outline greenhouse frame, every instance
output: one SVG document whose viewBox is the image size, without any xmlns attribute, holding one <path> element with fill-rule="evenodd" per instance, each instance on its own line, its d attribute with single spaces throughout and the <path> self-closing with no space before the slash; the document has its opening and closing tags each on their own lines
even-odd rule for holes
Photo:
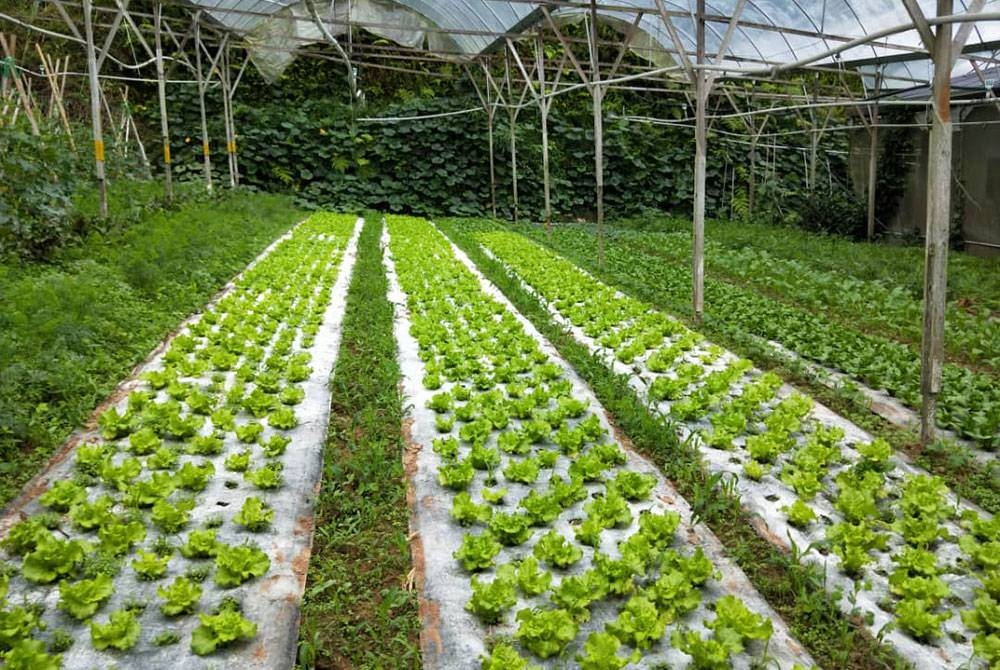
<svg viewBox="0 0 1000 670">
<path fill-rule="evenodd" d="M 86 101 L 95 222 L 116 222 L 114 161 L 104 144 L 129 146 L 162 191 L 164 216 L 201 198 L 265 198 L 247 170 L 269 170 L 288 186 L 284 164 L 242 154 L 241 109 L 253 108 L 257 90 L 287 85 L 304 61 L 331 68 L 357 146 L 374 142 L 368 130 L 483 119 L 483 219 L 433 215 L 403 206 L 383 216 L 351 201 L 245 236 L 247 247 L 210 269 L 212 238 L 205 222 L 184 233 L 207 261 L 203 279 L 146 292 L 142 301 L 191 290 L 193 303 L 172 307 L 148 343 L 123 355 L 99 402 L 84 401 L 70 427 L 48 428 L 51 459 L 29 462 L 6 499 L 0 520 L 0 657 L 7 668 L 200 667 L 203 660 L 255 668 L 1000 667 L 1000 307 L 986 294 L 996 277 L 995 258 L 967 260 L 956 244 L 985 257 L 1000 247 L 1000 0 L 40 0 L 0 5 L 0 46 L 4 52 L 0 134 L 40 137 L 48 132 L 75 147 L 75 103 Z M 0 268 L 0 296 L 10 305 L 1 346 L 0 435 L 12 471 L 50 407 L 46 396 L 16 419 L 6 400 L 34 373 L 18 352 L 30 338 L 31 311 L 57 322 L 5 282 L 66 270 L 90 255 L 115 257 L 114 240 L 166 245 L 157 235 L 98 226 L 54 260 L 11 255 L 11 270 Z M 657 229 L 607 214 L 607 183 L 621 176 L 615 145 L 626 128 L 689 137 L 683 223 Z M 782 198 L 760 171 L 776 170 L 779 149 L 809 190 L 833 177 L 824 141 L 846 137 L 838 146 L 863 225 L 854 244 L 749 222 L 765 197 Z M 329 540 L 386 512 L 337 513 L 341 490 L 357 491 L 357 510 L 392 482 L 402 520 L 365 559 L 330 577 L 316 565 L 330 553 L 350 555 L 355 539 Z M 467 104 L 410 113 L 369 113 L 366 98 L 373 71 L 389 77 L 454 79 Z M 593 194 L 570 217 L 554 203 L 577 183 L 555 170 L 567 160 L 558 133 L 576 132 L 593 149 L 568 159 L 586 163 Z M 122 253 L 129 282 L 157 272 L 166 247 Z M 30 163 L 52 161 L 40 153 L 4 169 L 2 194 L 26 191 Z M 357 625 L 324 612 L 328 589 L 360 600 Z M 385 576 L 381 588 L 353 587 L 398 548 L 404 574 Z M 880 175 L 890 169 L 900 191 L 890 226 L 880 213 Z M 385 429 L 389 457 L 381 466 L 336 462 L 374 448 Z M 351 167 L 335 164 L 329 179 L 379 179 L 363 170 L 369 158 L 347 153 Z M 586 128 L 557 114 L 560 102 L 589 98 Z M 281 149 L 294 152 L 334 131 L 328 117 Z M 886 261 L 889 237 L 916 237 L 923 251 Z M 201 150 L 179 168 L 174 123 Z M 652 101 L 640 114 L 608 103 L 616 94 Z M 49 55 L 41 44 L 77 50 L 86 69 Z M 721 175 L 712 160 L 713 142 L 734 146 Z M 31 227 L 0 209 L 11 239 Z M 717 193 L 729 196 L 732 222 L 719 221 Z M 139 132 L 156 121 L 157 153 Z M 66 92 L 68 79 L 85 80 L 79 101 Z M 122 88 L 119 116 L 113 112 L 109 83 Z M 147 90 L 148 102 L 129 101 L 129 89 Z M 971 269 L 960 290 L 948 278 Z"/>
</svg>

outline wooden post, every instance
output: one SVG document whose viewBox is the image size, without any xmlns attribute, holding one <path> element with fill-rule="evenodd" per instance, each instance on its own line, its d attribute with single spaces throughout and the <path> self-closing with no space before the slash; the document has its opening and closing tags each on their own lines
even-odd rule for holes
<svg viewBox="0 0 1000 670">
<path fill-rule="evenodd" d="M 222 56 L 219 74 L 223 91 L 223 107 L 224 121 L 227 144 L 227 154 L 230 179 L 230 188 L 235 188 L 237 184 L 236 173 L 236 168 L 234 160 L 235 146 L 234 133 L 232 121 L 230 114 L 230 106 L 231 102 L 229 80 L 229 57 L 228 45 L 226 45 Z"/>
<path fill-rule="evenodd" d="M 98 70 L 92 22 L 92 0 L 83 0 L 84 27 L 88 68 L 88 75 L 95 163 L 95 171 L 98 187 L 100 216 L 107 219 L 108 213 L 107 187 L 105 169 L 105 154 L 100 103 L 100 91 L 98 77 Z"/>
<path fill-rule="evenodd" d="M 544 48 L 541 35 L 538 35 L 536 41 L 536 60 L 538 72 L 539 96 L 539 108 L 541 120 L 543 176 L 544 212 L 544 224 L 547 237 L 551 237 L 551 194 L 548 133 L 548 115 L 551 102 L 546 95 Z"/>
<path fill-rule="evenodd" d="M 596 0 L 590 0 L 590 24 L 588 33 L 591 71 L 591 83 L 590 87 L 592 98 L 595 151 L 595 169 L 596 215 L 598 246 L 598 266 L 603 268 L 605 255 L 604 224 L 603 136 L 603 91 L 600 81 L 599 57 L 597 39 L 597 15 Z"/>
<path fill-rule="evenodd" d="M 486 97 L 487 103 L 486 107 L 488 131 L 488 141 L 489 161 L 491 205 L 493 219 L 497 219 L 497 204 L 496 183 L 495 160 L 494 126 L 495 116 L 495 108 L 492 102 L 491 86 L 489 81 L 488 64 L 484 63 L 483 67 L 486 72 L 487 77 L 486 86 Z"/>
<path fill-rule="evenodd" d="M 169 121 L 167 116 L 165 71 L 163 57 L 161 27 L 162 21 L 162 3 L 157 2 L 154 9 L 155 60 L 158 86 L 159 108 L 161 120 L 161 137 L 163 152 L 164 166 L 165 194 L 167 202 L 171 202 L 173 198 L 172 171 L 169 131 Z"/>
<path fill-rule="evenodd" d="M 705 202 L 707 150 L 706 121 L 707 82 L 705 73 L 700 69 L 694 71 L 695 79 L 696 115 L 695 136 L 696 148 L 694 176 L 693 246 L 692 251 L 693 316 L 695 324 L 700 324 L 703 316 L 704 292 L 704 238 Z M 696 59 L 699 66 L 705 63 L 705 0 L 698 0 L 697 9 Z"/>
<path fill-rule="evenodd" d="M 513 86 L 510 71 L 510 62 L 509 55 L 505 52 L 504 66 L 505 70 L 505 76 L 508 92 L 508 103 L 507 107 L 509 124 L 512 179 L 513 213 L 513 219 L 514 223 L 518 223 L 519 215 L 518 182 L 517 159 L 516 132 L 516 126 L 518 111 L 514 104 Z"/>
<path fill-rule="evenodd" d="M 201 136 L 204 165 L 204 173 L 207 191 L 211 192 L 213 188 L 209 138 L 208 134 L 205 97 L 206 89 L 205 78 L 203 73 L 201 56 L 203 45 L 202 47 L 200 24 L 200 10 L 195 15 L 195 42 L 197 81 L 201 127 Z"/>
<path fill-rule="evenodd" d="M 0 43 L 7 57 L 11 59 L 10 75 L 18 95 L 23 111 L 31 126 L 32 134 L 36 136 L 40 135 L 40 129 L 36 119 L 30 88 L 26 89 L 16 63 L 16 35 L 10 35 L 9 43 L 4 34 L 0 33 Z"/>
<path fill-rule="evenodd" d="M 868 172 L 867 205 L 867 238 L 870 242 L 874 238 L 875 230 L 875 212 L 877 181 L 878 130 L 879 116 L 877 98 L 871 113 L 870 144 Z M 876 71 L 874 92 L 876 99 L 880 92 L 881 82 L 881 72 Z"/>
<path fill-rule="evenodd" d="M 68 141 L 73 152 L 77 153 L 71 127 L 62 97 L 62 88 L 59 81 L 60 72 L 58 62 L 44 53 L 40 45 L 36 41 L 35 48 L 44 69 L 44 73 L 51 90 L 49 109 L 49 117 L 57 112 L 66 132 Z"/>
<path fill-rule="evenodd" d="M 941 385 L 944 346 L 948 243 L 951 213 L 950 202 L 952 155 L 952 128 L 950 116 L 950 80 L 952 68 L 952 24 L 944 23 L 937 27 L 932 57 L 934 62 L 932 122 L 929 141 L 928 188 L 924 290 L 924 313 L 921 355 L 921 386 L 922 396 L 921 419 L 921 444 L 926 447 L 934 438 L 936 425 L 936 407 Z M 953 0 L 937 0 L 937 16 L 947 16 L 953 13 Z"/>
</svg>

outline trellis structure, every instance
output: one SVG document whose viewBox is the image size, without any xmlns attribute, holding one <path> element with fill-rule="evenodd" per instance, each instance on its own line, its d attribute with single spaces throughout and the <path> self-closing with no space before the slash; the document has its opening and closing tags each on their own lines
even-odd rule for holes
<svg viewBox="0 0 1000 670">
<path fill-rule="evenodd" d="M 353 100 L 359 95 L 353 64 L 401 70 L 400 60 L 446 59 L 461 62 L 476 86 L 489 125 L 492 205 L 496 212 L 493 129 L 496 110 L 506 109 L 510 123 L 515 218 L 518 214 L 516 143 L 512 131 L 521 107 L 537 104 L 541 118 L 546 227 L 551 221 L 547 120 L 554 97 L 583 87 L 592 95 L 595 144 L 595 199 L 600 257 L 603 253 L 603 98 L 610 87 L 634 87 L 649 79 L 673 81 L 692 104 L 695 142 L 692 277 L 694 319 L 701 321 L 704 298 L 704 236 L 708 110 L 709 96 L 716 91 L 738 107 L 728 82 L 779 77 L 781 73 L 805 68 L 860 76 L 866 96 L 860 100 L 847 85 L 841 98 L 820 102 L 806 91 L 783 104 L 814 113 L 821 105 L 858 107 L 872 138 L 868 178 L 868 232 L 873 234 L 879 92 L 890 89 L 930 83 L 932 91 L 924 298 L 921 439 L 925 445 L 933 438 L 937 395 L 941 385 L 950 204 L 952 127 L 949 83 L 957 64 L 976 70 L 1000 62 L 1000 0 L 547 0 L 176 0 L 154 2 L 152 15 L 131 10 L 129 0 L 114 0 L 95 8 L 93 0 L 42 0 L 55 8 L 63 25 L 51 26 L 0 13 L 0 19 L 81 44 L 87 55 L 96 174 L 104 216 L 107 212 L 100 78 L 115 36 L 123 24 L 137 38 L 148 60 L 118 65 L 133 71 L 154 64 L 159 97 L 166 197 L 173 196 L 166 94 L 168 61 L 192 73 L 199 94 L 206 188 L 213 188 L 204 94 L 210 85 L 222 88 L 230 186 L 239 183 L 233 98 L 250 59 L 266 77 L 273 78 L 297 55 L 308 55 L 308 44 L 330 43 L 345 66 Z M 622 33 L 613 63 L 601 63 L 597 24 L 610 23 Z M 588 60 L 578 59 L 564 25 L 585 21 Z M 351 37 L 354 29 L 364 29 L 399 45 L 353 48 Z M 565 49 L 561 63 L 546 62 L 543 41 L 557 39 Z M 812 133 L 809 172 L 814 182 L 817 147 L 825 125 Z M 167 5 L 190 9 L 187 21 L 167 20 L 162 10 Z M 766 122 L 746 125 L 755 148 Z M 649 64 L 638 69 L 624 60 L 630 49 Z M 235 52 L 246 54 L 234 79 L 231 59 Z M 489 63 L 503 58 L 503 78 L 495 77 Z M 164 39 L 176 49 L 177 59 L 164 57 Z M 196 53 L 193 61 L 184 54 L 190 43 Z M 482 70 L 485 80 L 477 85 L 473 73 Z M 71 16 L 80 9 L 83 29 Z M 573 72 L 579 81 L 570 81 L 564 72 Z"/>
</svg>

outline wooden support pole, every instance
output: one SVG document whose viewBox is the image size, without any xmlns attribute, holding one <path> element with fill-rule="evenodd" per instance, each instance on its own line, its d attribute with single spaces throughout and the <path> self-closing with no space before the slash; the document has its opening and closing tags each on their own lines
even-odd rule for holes
<svg viewBox="0 0 1000 670">
<path fill-rule="evenodd" d="M 50 117 L 56 111 L 65 130 L 72 151 L 76 154 L 76 147 L 73 137 L 72 130 L 65 107 L 63 103 L 62 87 L 59 80 L 60 74 L 58 60 L 52 58 L 45 54 L 39 44 L 35 42 L 35 47 L 44 68 L 44 73 L 51 90 L 49 113 Z"/>
<path fill-rule="evenodd" d="M 875 233 L 875 213 L 877 182 L 878 130 L 879 115 L 877 99 L 871 111 L 870 143 L 868 173 L 867 201 L 867 237 L 869 241 L 873 240 Z M 876 72 L 875 79 L 874 94 L 877 98 L 880 92 L 881 84 L 881 72 Z"/>
<path fill-rule="evenodd" d="M 164 164 L 164 181 L 166 202 L 171 202 L 173 198 L 172 169 L 169 130 L 169 122 L 167 114 L 166 97 L 166 84 L 162 45 L 162 3 L 157 2 L 154 9 L 155 58 L 158 87 L 159 107 L 161 124 L 161 136 Z"/>
<path fill-rule="evenodd" d="M 16 62 L 16 36 L 10 34 L 9 43 L 7 38 L 4 34 L 0 33 L 0 43 L 7 57 L 13 60 L 10 70 L 10 76 L 13 83 L 18 94 L 21 106 L 32 130 L 32 134 L 36 136 L 40 135 L 40 129 L 36 119 L 34 107 L 32 101 L 30 90 L 25 88 L 24 82 L 22 80 Z"/>
<path fill-rule="evenodd" d="M 603 150 L 603 89 L 601 85 L 597 36 L 597 13 L 596 0 L 590 0 L 590 25 L 588 30 L 591 73 L 591 82 L 590 89 L 592 97 L 594 132 L 595 154 L 596 219 L 598 243 L 598 267 L 603 267 L 605 254 L 604 225 L 604 183 Z"/>
<path fill-rule="evenodd" d="M 497 219 L 497 203 L 495 157 L 494 127 L 495 119 L 495 108 L 492 101 L 492 87 L 490 81 L 489 65 L 485 62 L 481 62 L 486 78 L 485 84 L 486 92 L 486 102 L 485 109 L 487 117 L 488 143 L 489 163 L 491 204 L 492 218 Z"/>
<path fill-rule="evenodd" d="M 696 150 L 694 172 L 694 198 L 692 259 L 693 313 L 694 323 L 700 324 L 703 316 L 704 300 L 704 235 L 707 150 L 706 125 L 706 107 L 708 83 L 705 73 L 697 68 L 694 72 L 695 80 L 696 113 L 695 136 Z M 705 64 L 705 0 L 698 0 L 697 11 L 696 62 L 699 67 Z"/>
<path fill-rule="evenodd" d="M 514 98 L 510 67 L 510 57 L 505 51 L 504 66 L 504 72 L 508 93 L 508 101 L 511 103 L 507 105 L 509 128 L 509 139 L 511 159 L 513 211 L 513 220 L 516 224 L 519 219 L 519 205 L 516 134 L 516 126 L 518 111 L 513 102 Z"/>
<path fill-rule="evenodd" d="M 92 21 L 92 0 L 83 0 L 84 27 L 88 68 L 88 77 L 92 123 L 92 128 L 95 162 L 95 173 L 98 187 L 99 203 L 99 210 L 101 218 L 107 218 L 108 212 L 107 186 L 105 168 L 105 151 L 104 147 L 97 60 Z"/>
<path fill-rule="evenodd" d="M 544 45 L 540 35 L 538 35 L 535 43 L 539 90 L 539 104 L 541 120 L 543 176 L 544 210 L 544 224 L 547 237 L 551 237 L 552 228 L 551 223 L 551 194 L 548 133 L 548 115 L 551 102 L 546 95 L 545 67 L 544 58 Z"/>
<path fill-rule="evenodd" d="M 952 68 L 952 24 L 944 23 L 937 27 L 932 54 L 934 64 L 932 121 L 929 140 L 928 189 L 924 291 L 924 312 L 921 354 L 921 444 L 926 447 L 935 437 L 937 399 L 941 385 L 944 346 L 948 244 L 951 213 L 950 201 L 952 158 L 952 128 L 950 116 L 950 80 Z M 937 0 L 937 16 L 947 16 L 953 13 L 953 0 Z"/>
<path fill-rule="evenodd" d="M 229 52 L 228 45 L 224 47 L 219 74 L 223 91 L 223 109 L 227 146 L 227 156 L 230 180 L 230 188 L 235 188 L 237 184 L 236 167 L 234 159 L 235 149 L 234 129 L 230 112 L 231 101 L 229 79 Z"/>
<path fill-rule="evenodd" d="M 197 76 L 197 84 L 199 99 L 199 106 L 201 126 L 201 138 L 206 188 L 209 193 L 213 190 L 211 161 L 205 100 L 206 86 L 202 65 L 202 47 L 200 23 L 200 10 L 195 15 L 195 49 L 196 55 L 195 64 Z"/>
</svg>

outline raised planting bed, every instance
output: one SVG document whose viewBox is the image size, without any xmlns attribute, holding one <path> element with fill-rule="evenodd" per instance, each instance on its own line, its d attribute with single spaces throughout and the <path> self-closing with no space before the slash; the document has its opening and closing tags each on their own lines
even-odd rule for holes
<svg viewBox="0 0 1000 670">
<path fill-rule="evenodd" d="M 912 408 L 920 408 L 920 354 L 915 348 L 869 331 L 848 326 L 826 317 L 820 310 L 805 309 L 785 304 L 757 291 L 707 277 L 705 285 L 706 320 L 711 320 L 713 325 L 752 334 L 764 340 L 774 340 L 803 357 L 847 374 L 876 390 L 882 389 Z M 962 365 L 947 362 L 942 369 L 942 387 L 938 402 L 937 423 L 991 451 L 1000 448 L 1000 385 L 995 374 L 975 371 Z M 623 282 L 632 294 L 672 309 L 687 310 L 690 302 L 691 284 L 689 263 L 678 263 L 617 244 L 609 244 L 605 253 L 606 271 Z M 585 231 L 560 226 L 547 244 L 583 265 L 596 252 L 593 235 Z M 996 325 L 991 323 L 968 349 L 969 354 L 985 360 L 995 357 L 990 351 L 996 337 Z M 540 230 L 521 227 L 526 234 L 543 243 L 544 235 Z M 986 317 L 977 317 L 977 323 L 984 321 Z"/>
<path fill-rule="evenodd" d="M 431 224 L 419 219 L 389 217 L 385 239 L 390 298 L 397 306 L 396 325 L 405 400 L 409 404 L 407 470 L 410 479 L 415 573 L 421 596 L 423 661 L 426 668 L 474 668 L 499 669 L 575 667 L 606 670 L 625 667 L 747 667 L 760 662 L 787 669 L 812 663 L 800 645 L 789 637 L 786 626 L 724 554 L 719 542 L 703 525 L 693 524 L 690 509 L 654 466 L 621 443 L 597 399 L 537 331 Z"/>
<path fill-rule="evenodd" d="M 90 429 L 78 432 L 1 520 L 4 575 L 0 580 L 0 650 L 8 668 L 198 668 L 207 667 L 288 668 L 294 661 L 300 600 L 308 566 L 312 531 L 312 501 L 319 482 L 329 406 L 327 382 L 338 349 L 344 299 L 354 259 L 359 223 L 352 217 L 316 214 L 279 239 L 201 314 L 188 321 L 118 391 Z"/>
<path fill-rule="evenodd" d="M 736 358 L 668 316 L 605 285 L 560 256 L 519 235 L 504 231 L 478 234 L 483 246 L 545 304 L 555 319 L 617 373 L 627 375 L 633 388 L 649 402 L 650 409 L 674 421 L 680 435 L 697 441 L 710 470 L 730 477 L 744 507 L 758 517 L 761 534 L 827 571 L 825 583 L 847 614 L 860 615 L 875 635 L 885 639 L 918 668 L 953 668 L 982 665 L 978 656 L 995 665 L 1000 659 L 1000 638 L 990 618 L 1000 594 L 997 569 L 1000 558 L 1000 524 L 975 507 L 957 499 L 940 480 L 906 463 L 887 445 L 785 385 L 774 374 L 759 374 L 749 361 Z"/>
</svg>

